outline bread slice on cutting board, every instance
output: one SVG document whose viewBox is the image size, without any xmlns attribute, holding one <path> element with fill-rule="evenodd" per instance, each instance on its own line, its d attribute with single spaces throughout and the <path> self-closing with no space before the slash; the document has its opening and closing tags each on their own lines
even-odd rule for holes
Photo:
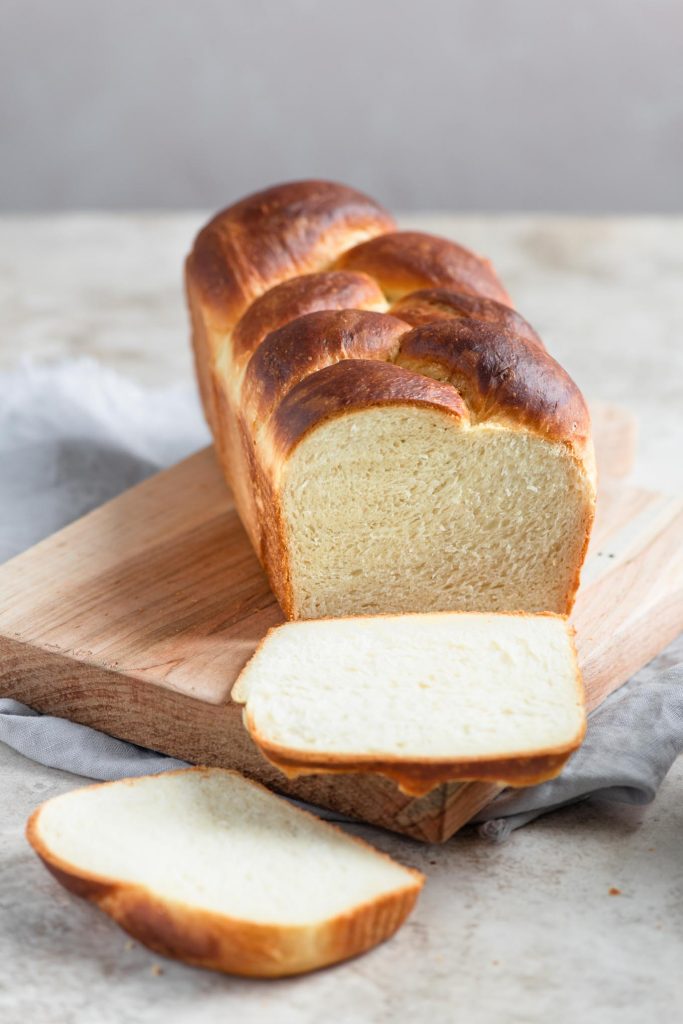
<svg viewBox="0 0 683 1024">
<path fill-rule="evenodd" d="M 361 841 L 295 807 L 235 773 L 221 769 L 196 768 L 76 789 L 46 802 L 29 819 L 26 837 L 52 873 L 71 891 L 95 903 L 138 940 L 158 952 L 197 965 L 243 975 L 284 976 L 319 968 L 364 952 L 392 935 L 410 913 L 424 880 L 421 874 L 402 866 Z"/>
<path fill-rule="evenodd" d="M 493 781 L 519 786 L 536 784 L 558 774 L 570 754 L 579 746 L 585 731 L 584 697 L 571 628 L 564 617 L 548 614 L 432 613 L 423 614 L 312 620 L 287 623 L 270 631 L 236 682 L 231 698 L 244 704 L 245 727 L 266 757 L 288 775 L 328 772 L 375 772 L 392 778 L 406 792 L 420 794 L 447 780 Z"/>
</svg>

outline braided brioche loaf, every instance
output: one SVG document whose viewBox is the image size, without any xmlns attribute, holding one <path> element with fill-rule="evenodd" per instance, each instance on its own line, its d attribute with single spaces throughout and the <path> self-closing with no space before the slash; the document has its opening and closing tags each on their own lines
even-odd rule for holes
<svg viewBox="0 0 683 1024">
<path fill-rule="evenodd" d="M 573 601 L 594 515 L 594 471 L 589 415 L 581 393 L 511 302 L 489 263 L 452 242 L 419 232 L 397 231 L 392 217 L 367 197 L 347 187 L 321 181 L 303 181 L 275 187 L 249 197 L 217 215 L 198 235 L 185 268 L 199 386 L 218 454 L 245 528 L 288 618 L 427 610 L 512 610 L 569 612 Z"/>
</svg>

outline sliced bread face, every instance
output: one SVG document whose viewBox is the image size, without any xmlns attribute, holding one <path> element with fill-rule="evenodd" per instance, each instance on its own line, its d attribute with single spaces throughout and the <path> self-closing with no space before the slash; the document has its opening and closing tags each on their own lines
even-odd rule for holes
<svg viewBox="0 0 683 1024">
<path fill-rule="evenodd" d="M 283 976 L 319 968 L 364 952 L 393 934 L 411 911 L 424 879 L 363 842 L 297 808 L 237 774 L 221 769 L 196 768 L 78 789 L 48 801 L 34 812 L 27 826 L 27 838 L 52 873 L 65 887 L 97 904 L 135 938 L 160 953 L 201 966 L 249 976 Z"/>
<path fill-rule="evenodd" d="M 313 620 L 289 623 L 271 630 L 234 685 L 232 699 L 245 704 L 245 722 L 249 732 L 266 757 L 288 775 L 325 772 L 374 772 L 393 778 L 404 791 L 420 795 L 442 782 L 457 780 L 492 781 L 507 785 L 532 785 L 557 775 L 571 752 L 579 746 L 585 731 L 584 697 L 571 628 L 563 617 L 552 615 L 445 613 Z"/>
<path fill-rule="evenodd" d="M 293 604 L 284 610 L 290 619 L 430 611 L 513 611 L 570 613 L 593 518 L 593 495 L 584 468 L 569 448 L 529 432 L 489 422 L 469 425 L 454 418 L 449 411 L 412 404 L 348 411 L 311 429 L 290 456 L 282 472 L 282 525 Z"/>
</svg>

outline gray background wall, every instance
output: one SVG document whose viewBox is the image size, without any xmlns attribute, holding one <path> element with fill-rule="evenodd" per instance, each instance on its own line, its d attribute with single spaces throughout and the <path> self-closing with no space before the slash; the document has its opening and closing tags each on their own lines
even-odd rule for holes
<svg viewBox="0 0 683 1024">
<path fill-rule="evenodd" d="M 676 0 L 296 0 L 0 0 L 4 57 L 0 63 L 0 207 L 10 209 L 216 207 L 260 186 L 296 176 L 327 176 L 357 184 L 398 209 L 447 208 L 456 210 L 677 211 L 683 207 L 683 2 Z"/>
</svg>

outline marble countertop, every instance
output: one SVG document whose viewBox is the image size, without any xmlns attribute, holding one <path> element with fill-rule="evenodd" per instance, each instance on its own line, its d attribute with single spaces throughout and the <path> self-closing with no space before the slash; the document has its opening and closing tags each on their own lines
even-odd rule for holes
<svg viewBox="0 0 683 1024">
<path fill-rule="evenodd" d="M 417 910 L 395 939 L 354 962 L 304 978 L 265 983 L 220 976 L 163 960 L 131 941 L 102 914 L 63 891 L 42 868 L 23 840 L 24 821 L 37 803 L 84 781 L 30 762 L 0 746 L 0 1020 L 5 1024 L 118 1024 L 256 1022 L 442 1022 L 634 1022 L 673 1018 L 683 1003 L 683 762 L 674 766 L 655 803 L 640 814 L 624 808 L 584 804 L 548 815 L 497 846 L 464 831 L 442 847 L 428 847 L 360 825 L 353 830 L 429 876 Z M 682 426 L 683 422 L 683 218 L 472 217 L 426 215 L 403 222 L 448 234 L 493 258 L 518 305 L 589 396 L 627 404 L 639 416 L 641 435 L 635 478 L 644 485 L 683 492 Z M 82 356 L 94 358 L 148 385 L 168 384 L 191 373 L 179 269 L 202 213 L 163 215 L 82 215 L 0 218 L 0 372 L 27 358 L 42 362 Z M 647 672 L 683 657 L 680 639 Z"/>
</svg>

